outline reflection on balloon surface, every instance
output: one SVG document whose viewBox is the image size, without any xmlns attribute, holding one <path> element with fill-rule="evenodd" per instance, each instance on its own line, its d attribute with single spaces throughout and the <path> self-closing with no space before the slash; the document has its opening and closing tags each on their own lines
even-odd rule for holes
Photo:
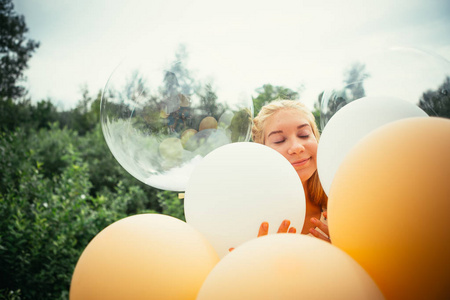
<svg viewBox="0 0 450 300">
<path fill-rule="evenodd" d="M 430 116 L 439 116 L 438 108 L 444 101 L 448 101 L 448 89 L 450 85 L 450 62 L 437 54 L 423 51 L 415 48 L 397 47 L 382 50 L 355 59 L 356 63 L 346 70 L 342 86 L 324 90 L 320 103 L 320 126 L 322 131 L 330 119 L 337 111 L 350 102 L 366 97 L 388 97 L 401 99 L 413 103 L 421 108 Z"/>
<path fill-rule="evenodd" d="M 248 141 L 250 138 L 252 107 L 251 97 L 246 97 L 244 93 L 233 85 L 225 86 L 218 86 L 214 77 L 199 80 L 194 77 L 187 68 L 187 56 L 165 67 L 158 66 L 152 59 L 143 59 L 143 55 L 125 59 L 113 72 L 103 91 L 101 107 L 101 123 L 105 139 L 116 160 L 134 177 L 147 184 L 157 188 L 175 191 L 184 191 L 191 171 L 204 156 L 216 148 L 229 143 Z"/>
</svg>

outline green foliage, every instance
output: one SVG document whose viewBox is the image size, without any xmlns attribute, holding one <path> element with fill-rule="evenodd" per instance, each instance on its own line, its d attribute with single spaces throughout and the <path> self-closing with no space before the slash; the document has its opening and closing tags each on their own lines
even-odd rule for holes
<svg viewBox="0 0 450 300">
<path fill-rule="evenodd" d="M 331 97 L 325 100 L 322 97 L 324 93 L 319 94 L 314 106 L 313 114 L 319 129 L 321 131 L 330 118 L 341 108 L 350 102 L 365 96 L 364 81 L 371 76 L 366 70 L 366 65 L 359 62 L 355 62 L 348 67 L 344 72 L 343 88 L 333 90 Z"/>
<path fill-rule="evenodd" d="M 204 88 L 202 90 L 198 92 L 200 99 L 200 107 L 203 112 L 206 116 L 211 116 L 218 120 L 224 111 L 226 109 L 222 103 L 217 103 L 218 98 L 211 84 L 206 84 Z"/>
<path fill-rule="evenodd" d="M 84 135 L 93 130 L 100 121 L 100 112 L 101 92 L 98 92 L 95 99 L 90 96 L 86 87 L 82 91 L 82 97 L 79 101 L 78 105 L 73 109 L 69 111 L 61 113 L 58 119 L 62 127 L 67 127 L 72 129 L 80 135 Z"/>
<path fill-rule="evenodd" d="M 177 198 L 175 193 L 160 191 L 141 183 L 125 171 L 116 161 L 106 145 L 98 119 L 99 114 L 94 101 L 88 101 L 87 109 L 83 111 L 79 108 L 80 115 L 94 126 L 77 127 L 83 134 L 67 125 L 63 127 L 57 122 L 51 123 L 54 119 L 51 113 L 41 113 L 40 123 L 45 125 L 34 127 L 37 121 L 32 116 L 36 111 L 51 112 L 50 105 L 33 106 L 28 102 L 1 102 L 10 110 L 23 113 L 22 123 L 7 124 L 0 132 L 0 298 L 13 299 L 67 299 L 71 277 L 78 258 L 91 239 L 109 224 L 127 216 L 142 213 L 164 213 L 184 220 L 183 203 Z M 62 113 L 56 112 L 57 119 L 61 120 Z"/>
<path fill-rule="evenodd" d="M 27 141 L 29 147 L 33 150 L 33 154 L 31 157 L 41 168 L 41 173 L 47 178 L 51 178 L 56 175 L 60 175 L 67 166 L 67 161 L 65 157 L 70 149 L 70 144 L 76 144 L 78 139 L 77 133 L 66 128 L 60 129 L 58 123 L 49 124 L 49 130 L 42 128 L 38 131 L 32 131 Z"/>
<path fill-rule="evenodd" d="M 13 189 L 17 186 L 20 179 L 20 174 L 25 169 L 29 167 L 23 159 L 33 152 L 22 142 L 26 136 L 23 130 L 20 129 L 16 131 L 8 133 L 0 132 L 0 191 L 1 195 L 7 193 L 9 189 Z"/>
<path fill-rule="evenodd" d="M 36 163 L 32 154 L 21 157 L 23 161 L 21 166 L 13 171 L 17 176 L 16 184 L 6 188 L 6 193 L 2 192 L 0 200 L 0 241 L 1 289 L 10 290 L 20 290 L 22 296 L 26 299 L 54 299 L 59 297 L 68 290 L 73 269 L 78 258 L 89 241 L 102 229 L 116 220 L 125 216 L 123 205 L 118 200 L 108 199 L 103 196 L 93 197 L 89 195 L 90 184 L 88 175 L 88 165 L 81 160 L 78 154 L 70 143 L 63 158 L 66 165 L 61 174 L 48 179 L 41 172 L 41 165 Z"/>
<path fill-rule="evenodd" d="M 8 133 L 1 133 L 0 146 L 1 155 L 0 165 L 1 183 L 0 208 L 0 296 L 12 299 L 63 299 L 67 298 L 71 278 L 76 262 L 89 241 L 104 228 L 115 221 L 130 215 L 147 212 L 160 212 L 184 219 L 182 202 L 172 193 L 143 188 L 128 178 L 115 175 L 108 180 L 118 180 L 112 188 L 95 189 L 97 193 L 92 193 L 91 170 L 88 161 L 95 162 L 94 157 L 100 157 L 101 153 L 88 152 L 83 154 L 76 148 L 88 144 L 93 135 L 99 137 L 99 132 L 81 137 L 69 129 L 59 129 L 56 123 L 48 129 L 42 129 L 37 132 L 31 131 L 29 135 L 21 129 Z"/>
<path fill-rule="evenodd" d="M 14 11 L 14 6 L 11 0 L 0 0 L 0 98 L 12 99 L 20 97 L 25 95 L 25 88 L 19 85 L 19 82 L 23 80 L 23 71 L 28 67 L 28 61 L 35 50 L 40 44 L 30 39 L 26 40 L 25 35 L 28 31 L 24 18 L 24 16 L 17 15 Z"/>
<path fill-rule="evenodd" d="M 262 107 L 270 102 L 279 98 L 282 99 L 286 99 L 293 100 L 298 98 L 299 93 L 292 90 L 288 88 L 281 86 L 274 86 L 270 84 L 264 84 L 261 88 L 257 89 L 258 96 L 255 98 L 253 98 L 254 113 L 255 117 L 259 112 Z"/>
<path fill-rule="evenodd" d="M 14 101 L 10 98 L 4 99 L 0 98 L 0 131 L 11 131 L 20 126 L 21 127 L 27 130 L 32 129 L 49 128 L 49 123 L 58 121 L 59 116 L 54 105 L 48 100 L 39 101 L 36 106 L 32 105 L 30 100 L 26 99 L 18 100 Z"/>
<path fill-rule="evenodd" d="M 350 98 L 351 101 L 360 98 L 365 97 L 364 81 L 371 76 L 366 70 L 365 64 L 358 62 L 354 62 L 344 73 L 344 81 L 347 98 Z"/>
<path fill-rule="evenodd" d="M 231 131 L 231 141 L 234 142 L 243 142 L 246 140 L 247 136 L 250 132 L 251 128 L 249 128 L 252 120 L 251 111 L 247 109 L 243 109 L 236 112 L 235 113 L 231 121 L 231 123 L 228 129 Z"/>
<path fill-rule="evenodd" d="M 318 128 L 320 133 L 321 133 L 323 128 L 321 127 L 321 123 L 320 119 L 321 115 L 321 110 L 320 106 L 321 100 L 320 100 L 323 94 L 324 93 L 321 93 L 318 98 L 320 99 L 318 101 L 314 103 L 314 108 L 312 112 L 314 116 L 315 120 L 315 122 Z"/>
<path fill-rule="evenodd" d="M 172 216 L 184 221 L 185 221 L 183 202 L 180 198 L 178 193 L 169 191 L 165 191 L 161 190 L 157 192 L 158 201 L 160 204 L 162 208 L 162 212 L 163 214 Z"/>
<path fill-rule="evenodd" d="M 424 92 L 420 100 L 418 105 L 430 116 L 450 118 L 450 78 L 448 75 L 442 84 L 435 90 L 431 90 Z"/>
</svg>

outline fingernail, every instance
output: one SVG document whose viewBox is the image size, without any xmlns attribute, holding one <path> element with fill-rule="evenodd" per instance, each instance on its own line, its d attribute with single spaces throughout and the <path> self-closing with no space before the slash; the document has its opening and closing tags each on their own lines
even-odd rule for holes
<svg viewBox="0 0 450 300">
<path fill-rule="evenodd" d="M 264 222 L 262 227 L 263 227 L 264 230 L 267 230 L 268 228 L 268 223 Z"/>
<path fill-rule="evenodd" d="M 284 226 L 289 226 L 290 225 L 290 221 L 288 220 L 284 220 L 283 222 Z"/>
<path fill-rule="evenodd" d="M 317 221 L 317 219 L 315 218 L 311 218 L 311 222 L 313 223 L 316 223 Z"/>
</svg>

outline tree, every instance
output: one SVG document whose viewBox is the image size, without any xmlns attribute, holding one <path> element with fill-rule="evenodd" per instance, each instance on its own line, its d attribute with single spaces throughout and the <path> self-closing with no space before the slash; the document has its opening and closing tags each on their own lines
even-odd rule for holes
<svg viewBox="0 0 450 300">
<path fill-rule="evenodd" d="M 198 94 L 200 98 L 200 105 L 199 107 L 205 115 L 210 116 L 211 116 L 217 119 L 221 116 L 225 109 L 226 109 L 222 103 L 217 103 L 218 97 L 215 92 L 211 84 L 207 83 L 198 93 Z"/>
<path fill-rule="evenodd" d="M 25 37 L 25 35 L 28 31 L 25 21 L 24 16 L 19 16 L 13 11 L 14 7 L 12 0 L 0 0 L 0 88 L 0 98 L 18 98 L 25 95 L 26 91 L 24 87 L 19 85 L 20 81 L 24 80 L 23 72 L 28 66 L 28 61 L 35 49 L 39 47 L 39 43 Z"/>
<path fill-rule="evenodd" d="M 329 120 L 337 111 L 350 102 L 360 98 L 365 97 L 364 81 L 371 76 L 366 70 L 365 64 L 359 62 L 355 62 L 348 68 L 344 71 L 344 87 L 340 89 L 335 89 L 326 93 L 322 93 L 318 96 L 318 100 L 314 105 L 314 113 L 316 120 L 320 119 L 320 128 L 322 131 Z"/>
<path fill-rule="evenodd" d="M 318 98 L 316 102 L 314 103 L 314 107 L 312 112 L 314 116 L 316 124 L 320 132 L 322 132 L 323 128 L 322 124 L 321 123 L 321 103 L 324 92 L 321 92 L 318 96 Z"/>
<path fill-rule="evenodd" d="M 14 100 L 10 98 L 0 99 L 0 131 L 14 131 L 15 128 L 20 127 L 27 131 L 31 129 L 49 128 L 51 123 L 57 122 L 59 119 L 59 114 L 56 108 L 50 100 L 41 100 L 35 105 L 32 104 L 30 99 L 18 99 Z"/>
<path fill-rule="evenodd" d="M 365 97 L 364 80 L 370 77 L 369 73 L 364 69 L 366 68 L 365 64 L 358 62 L 354 62 L 344 73 L 344 83 L 346 87 L 347 92 L 349 92 L 352 99 L 351 100 L 359 99 L 360 98 Z"/>
<path fill-rule="evenodd" d="M 171 72 L 176 76 L 180 89 L 181 93 L 188 96 L 192 95 L 198 87 L 198 85 L 192 75 L 190 70 L 186 66 L 187 61 L 189 60 L 189 56 L 186 45 L 180 44 L 177 49 L 175 53 L 175 59 L 172 63 L 169 70 Z"/>
<path fill-rule="evenodd" d="M 288 88 L 281 86 L 274 86 L 270 84 L 265 84 L 260 88 L 256 89 L 258 96 L 255 98 L 253 98 L 254 114 L 256 116 L 264 105 L 278 98 L 285 99 L 290 99 L 292 100 L 298 98 L 299 93 L 292 90 Z"/>
<path fill-rule="evenodd" d="M 75 108 L 68 111 L 59 112 L 58 120 L 61 127 L 65 126 L 76 131 L 79 135 L 84 135 L 93 130 L 100 121 L 100 104 L 102 95 L 100 90 L 94 98 L 90 95 L 88 90 L 86 86 L 81 88 L 82 97 Z"/>
<path fill-rule="evenodd" d="M 442 84 L 435 90 L 430 90 L 423 93 L 419 101 L 418 106 L 425 111 L 428 115 L 441 117 L 450 118 L 450 78 L 448 75 Z"/>
</svg>

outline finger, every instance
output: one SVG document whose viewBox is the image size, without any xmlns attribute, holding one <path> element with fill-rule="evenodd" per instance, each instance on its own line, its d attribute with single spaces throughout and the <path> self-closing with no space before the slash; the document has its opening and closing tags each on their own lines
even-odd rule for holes
<svg viewBox="0 0 450 300">
<path fill-rule="evenodd" d="M 327 211 L 323 212 L 323 215 L 326 220 L 328 218 L 327 214 Z"/>
<path fill-rule="evenodd" d="M 263 236 L 268 234 L 268 230 L 269 226 L 268 222 L 263 222 L 260 226 L 258 234 L 258 237 Z"/>
<path fill-rule="evenodd" d="M 289 227 L 288 233 L 296 233 L 296 228 L 295 227 L 291 227 L 290 229 Z"/>
<path fill-rule="evenodd" d="M 279 227 L 277 234 L 278 233 L 287 233 L 290 225 L 290 221 L 288 220 L 284 220 Z"/>
<path fill-rule="evenodd" d="M 329 243 L 331 243 L 331 240 L 316 230 L 312 228 L 310 228 L 309 232 L 314 236 Z"/>
<path fill-rule="evenodd" d="M 328 236 L 329 236 L 329 230 L 328 225 L 325 224 L 316 218 L 311 218 L 311 222 L 318 228 Z"/>
</svg>

